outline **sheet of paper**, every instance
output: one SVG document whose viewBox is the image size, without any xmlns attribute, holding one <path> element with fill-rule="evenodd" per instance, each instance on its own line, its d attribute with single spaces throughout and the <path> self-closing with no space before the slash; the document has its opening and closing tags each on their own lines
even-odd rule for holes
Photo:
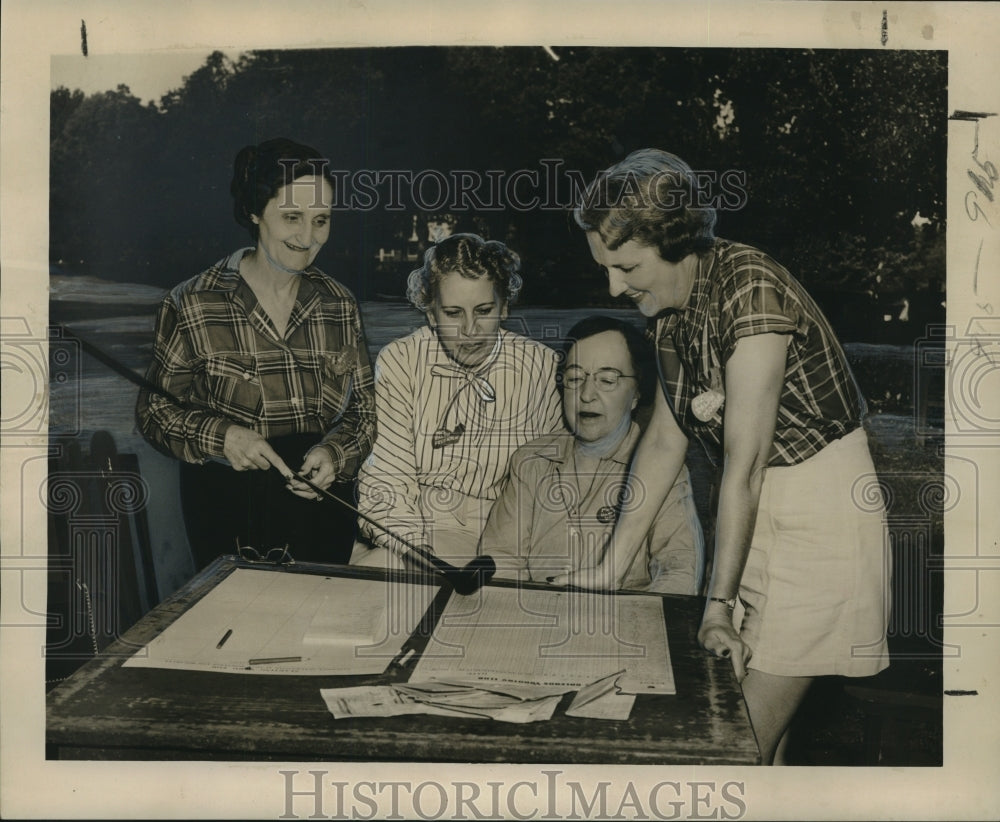
<svg viewBox="0 0 1000 822">
<path fill-rule="evenodd" d="M 340 675 L 381 673 L 398 654 L 439 589 L 434 586 L 251 569 L 236 569 L 157 637 L 125 662 L 125 666 L 279 675 L 284 674 Z"/>
<path fill-rule="evenodd" d="M 304 642 L 306 646 L 333 644 L 338 645 L 346 643 L 364 645 L 375 644 L 387 631 L 386 619 L 388 610 L 382 598 L 377 597 L 364 601 L 351 603 L 355 610 L 346 614 L 337 599 L 339 592 L 329 592 L 324 597 L 323 602 L 314 615 L 306 631 Z"/>
<path fill-rule="evenodd" d="M 605 595 L 577 592 L 485 587 L 472 596 L 452 596 L 410 678 L 410 683 L 433 680 L 566 686 L 573 690 L 622 671 L 617 686 L 623 693 L 676 693 L 660 597 L 629 595 Z"/>
<path fill-rule="evenodd" d="M 355 717 L 383 717 L 416 713 L 458 716 L 473 716 L 520 724 L 550 719 L 561 698 L 561 694 L 534 696 L 529 698 L 485 690 L 469 686 L 442 685 L 438 687 L 414 688 L 398 685 L 326 689 L 321 689 L 320 694 L 336 719 Z"/>
<path fill-rule="evenodd" d="M 635 700 L 635 694 L 621 693 L 616 685 L 620 674 L 616 673 L 580 689 L 570 706 L 565 710 L 568 716 L 614 720 L 628 720 Z"/>
<path fill-rule="evenodd" d="M 335 719 L 362 717 L 384 717 L 411 714 L 465 715 L 460 712 L 438 708 L 416 701 L 399 692 L 391 685 L 383 686 L 363 686 L 344 688 L 320 689 L 320 694 Z"/>
</svg>

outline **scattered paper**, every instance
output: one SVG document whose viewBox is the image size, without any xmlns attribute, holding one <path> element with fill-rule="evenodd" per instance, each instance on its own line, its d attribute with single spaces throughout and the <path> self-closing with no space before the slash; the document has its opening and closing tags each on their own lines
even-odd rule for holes
<svg viewBox="0 0 1000 822">
<path fill-rule="evenodd" d="M 551 719 L 563 695 L 572 689 L 564 687 L 498 683 L 489 687 L 482 684 L 456 681 L 428 681 L 415 683 L 326 689 L 319 691 L 334 718 L 383 717 L 417 713 L 458 716 L 477 716 L 505 722 L 523 724 Z M 566 713 L 571 716 L 615 720 L 628 720 L 636 695 L 620 693 L 616 685 L 619 672 L 582 687 Z"/>
<path fill-rule="evenodd" d="M 482 683 L 440 682 L 410 683 L 395 686 L 398 690 L 424 703 L 476 715 L 487 716 L 496 720 L 517 723 L 533 722 L 550 719 L 567 688 L 501 685 L 494 688 L 487 688 Z"/>
<path fill-rule="evenodd" d="M 363 717 L 383 717 L 417 713 L 456 716 L 475 716 L 506 722 L 520 724 L 551 719 L 562 694 L 549 694 L 538 697 L 524 697 L 487 691 L 474 687 L 449 684 L 434 688 L 410 688 L 405 685 L 398 685 L 321 689 L 320 694 L 336 719 Z"/>
<path fill-rule="evenodd" d="M 336 719 L 360 717 L 385 717 L 409 714 L 432 714 L 459 715 L 458 712 L 440 709 L 418 702 L 396 690 L 394 686 L 368 686 L 327 689 L 321 689 L 320 693 L 330 711 Z"/>
<path fill-rule="evenodd" d="M 581 688 L 566 711 L 567 716 L 615 720 L 628 720 L 635 700 L 635 694 L 621 692 L 616 684 L 622 672 L 618 672 Z"/>
</svg>

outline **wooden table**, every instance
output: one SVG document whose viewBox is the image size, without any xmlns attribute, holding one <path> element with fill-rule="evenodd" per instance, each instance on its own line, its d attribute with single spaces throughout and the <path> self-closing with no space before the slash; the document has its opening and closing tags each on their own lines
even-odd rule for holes
<svg viewBox="0 0 1000 822">
<path fill-rule="evenodd" d="M 272 761 L 455 761 L 475 763 L 755 764 L 760 761 L 742 695 L 728 660 L 718 659 L 699 648 L 695 639 L 704 600 L 693 597 L 662 595 L 677 695 L 638 695 L 629 720 L 617 721 L 567 717 L 563 711 L 573 696 L 567 693 L 551 720 L 521 725 L 483 719 L 424 715 L 334 720 L 320 695 L 320 688 L 403 681 L 410 671 L 394 668 L 378 676 L 277 676 L 123 667 L 124 660 L 174 621 L 235 568 L 248 566 L 234 557 L 221 557 L 133 626 L 124 636 L 47 695 L 47 736 L 49 758 L 80 759 L 151 760 L 202 759 Z M 318 573 L 368 578 L 385 576 L 380 570 L 300 563 L 273 572 Z M 452 591 L 443 586 L 432 608 L 440 609 Z"/>
</svg>

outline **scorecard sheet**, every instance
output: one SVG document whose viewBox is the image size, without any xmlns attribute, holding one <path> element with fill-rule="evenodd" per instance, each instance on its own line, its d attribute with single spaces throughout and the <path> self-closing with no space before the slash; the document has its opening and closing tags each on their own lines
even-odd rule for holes
<svg viewBox="0 0 1000 822">
<path fill-rule="evenodd" d="M 123 664 L 127 667 L 145 667 L 239 673 L 340 675 L 381 673 L 402 648 L 439 590 L 436 586 L 250 569 L 236 569 L 162 632 Z"/>
<path fill-rule="evenodd" d="M 616 685 L 621 693 L 676 694 L 661 597 L 651 596 L 487 587 L 470 596 L 451 596 L 409 682 L 437 680 L 568 686 L 578 688 L 619 672 Z"/>
</svg>

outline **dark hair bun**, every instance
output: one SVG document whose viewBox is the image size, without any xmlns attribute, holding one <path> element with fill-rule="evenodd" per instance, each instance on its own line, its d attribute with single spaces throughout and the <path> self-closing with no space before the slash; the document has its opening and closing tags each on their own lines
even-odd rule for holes
<svg viewBox="0 0 1000 822">
<path fill-rule="evenodd" d="M 286 138 L 275 138 L 256 145 L 248 145 L 239 150 L 234 160 L 230 192 L 233 198 L 234 217 L 237 223 L 247 229 L 256 243 L 259 229 L 252 219 L 253 215 L 259 216 L 270 200 L 274 198 L 283 186 L 301 177 L 313 175 L 323 176 L 330 180 L 329 161 L 315 149 Z"/>
</svg>

